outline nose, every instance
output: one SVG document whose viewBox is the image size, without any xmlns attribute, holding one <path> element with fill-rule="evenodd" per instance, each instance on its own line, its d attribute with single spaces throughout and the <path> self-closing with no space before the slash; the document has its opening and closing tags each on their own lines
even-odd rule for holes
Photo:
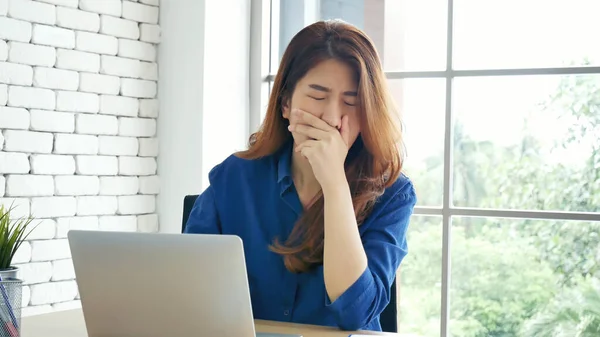
<svg viewBox="0 0 600 337">
<path fill-rule="evenodd" d="M 335 102 L 331 102 L 326 108 L 321 117 L 321 118 L 331 126 L 340 129 L 341 127 L 342 112 L 342 108 L 339 103 Z"/>
</svg>

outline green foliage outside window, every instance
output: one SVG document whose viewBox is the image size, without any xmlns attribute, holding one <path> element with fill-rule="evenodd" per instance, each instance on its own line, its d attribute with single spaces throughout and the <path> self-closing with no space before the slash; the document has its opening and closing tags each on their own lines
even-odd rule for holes
<svg viewBox="0 0 600 337">
<path fill-rule="evenodd" d="M 450 332 L 453 337 L 520 337 L 600 336 L 600 222 L 585 222 L 550 220 L 469 218 L 453 218 L 451 249 Z M 555 144 L 548 145 L 524 131 L 520 144 L 508 147 L 470 139 L 457 120 L 454 135 L 454 202 L 455 206 L 534 210 L 600 212 L 600 78 L 588 75 L 576 75 L 563 78 L 555 93 L 527 118 L 526 123 L 536 123 L 542 120 L 560 119 L 565 125 L 564 132 L 556 135 Z M 400 311 L 400 331 L 407 336 L 439 336 L 441 272 L 441 220 L 435 217 L 415 216 L 409 232 L 409 255 L 401 270 Z M 441 204 L 439 193 L 443 168 L 442 154 L 426 160 L 426 172 L 409 172 L 417 187 L 422 205 Z M 590 154 L 586 161 L 561 160 L 561 155 L 584 149 Z"/>
</svg>

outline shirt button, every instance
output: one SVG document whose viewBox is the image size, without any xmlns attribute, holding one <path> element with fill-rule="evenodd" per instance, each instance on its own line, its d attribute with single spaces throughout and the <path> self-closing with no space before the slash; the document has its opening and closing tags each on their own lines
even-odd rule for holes
<svg viewBox="0 0 600 337">
<path fill-rule="evenodd" d="M 285 316 L 288 316 L 289 314 L 289 310 L 284 310 L 284 312 L 283 312 Z"/>
</svg>

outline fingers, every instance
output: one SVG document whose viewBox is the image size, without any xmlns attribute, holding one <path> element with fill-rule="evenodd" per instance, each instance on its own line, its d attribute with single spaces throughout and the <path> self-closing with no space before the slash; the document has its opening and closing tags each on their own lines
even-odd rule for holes
<svg viewBox="0 0 600 337">
<path fill-rule="evenodd" d="M 319 144 L 317 140 L 307 140 L 296 146 L 295 151 L 297 152 L 301 152 L 306 150 L 307 149 L 312 148 L 319 145 L 317 144 Z"/>
<path fill-rule="evenodd" d="M 300 109 L 293 109 L 291 114 L 295 117 L 294 120 L 301 123 L 298 124 L 307 124 L 321 130 L 325 131 L 329 131 L 334 128 L 328 124 L 323 120 L 317 117 L 312 114 L 307 112 Z"/>
<path fill-rule="evenodd" d="M 299 124 L 292 124 L 288 126 L 288 130 L 300 134 L 307 136 L 309 138 L 313 139 L 320 140 L 324 139 L 327 135 L 328 133 L 325 131 L 321 130 L 309 125 Z"/>
<path fill-rule="evenodd" d="M 312 156 L 311 154 L 319 144 L 318 145 L 319 142 L 315 140 L 307 140 L 302 143 L 295 148 L 295 152 L 299 152 L 302 156 L 310 161 L 310 160 Z"/>
</svg>

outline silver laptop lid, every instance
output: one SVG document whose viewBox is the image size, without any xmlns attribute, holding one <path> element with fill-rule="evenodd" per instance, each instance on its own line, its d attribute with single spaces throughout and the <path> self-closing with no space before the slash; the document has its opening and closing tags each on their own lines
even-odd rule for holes
<svg viewBox="0 0 600 337">
<path fill-rule="evenodd" d="M 73 230 L 68 233 L 68 237 L 85 319 L 89 337 L 110 337 L 219 336 L 254 337 L 255 333 L 242 241 L 237 236 L 111 232 L 99 231 L 81 231 Z"/>
</svg>

